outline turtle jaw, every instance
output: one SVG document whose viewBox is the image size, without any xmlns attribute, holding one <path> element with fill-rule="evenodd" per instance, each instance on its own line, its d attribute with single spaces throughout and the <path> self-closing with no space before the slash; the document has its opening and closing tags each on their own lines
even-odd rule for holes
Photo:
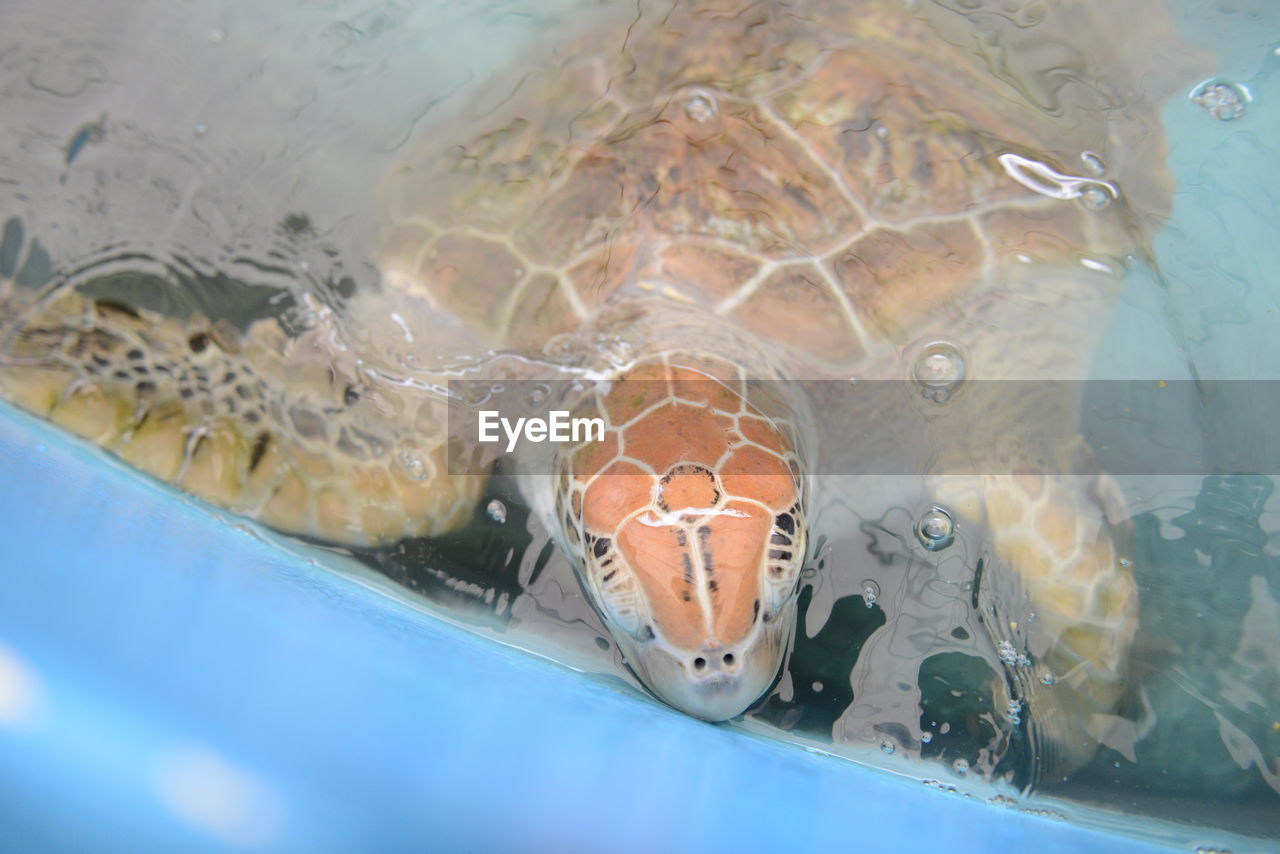
<svg viewBox="0 0 1280 854">
<path fill-rule="evenodd" d="M 625 659 L 642 683 L 662 701 L 689 715 L 708 721 L 723 721 L 740 715 L 769 689 L 781 669 L 793 622 L 794 601 L 794 596 L 769 624 L 758 624 L 753 632 L 740 642 L 728 645 L 708 643 L 695 650 L 677 650 L 657 637 L 641 641 L 624 632 L 614 632 Z"/>
</svg>

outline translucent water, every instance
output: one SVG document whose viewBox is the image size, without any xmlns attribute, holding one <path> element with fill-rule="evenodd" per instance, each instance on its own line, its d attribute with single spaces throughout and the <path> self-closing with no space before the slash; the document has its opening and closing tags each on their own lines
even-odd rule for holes
<svg viewBox="0 0 1280 854">
<path fill-rule="evenodd" d="M 177 316 L 195 311 L 243 326 L 257 317 L 286 316 L 301 325 L 379 283 L 368 259 L 379 229 L 373 188 L 418 134 L 489 110 L 487 81 L 531 47 L 588 24 L 596 4 L 530 3 L 377 5 L 357 0 L 324 7 L 224 3 L 130 4 L 128 13 L 11 3 L 0 51 L 0 88 L 9 118 L 0 131 L 0 273 L 34 286 L 57 280 Z M 1066 675 L 1039 670 L 1013 634 L 996 644 L 971 601 L 981 550 L 941 509 L 916 504 L 918 483 L 891 484 L 872 496 L 830 483 L 816 523 L 831 534 L 815 543 L 803 583 L 796 641 L 778 685 L 735 726 L 814 746 L 939 785 L 1142 834 L 1156 818 L 1165 837 L 1212 848 L 1238 834 L 1276 844 L 1280 796 L 1280 514 L 1270 477 L 1225 473 L 1219 476 L 1120 478 L 1134 537 L 1128 549 L 1143 606 L 1130 693 L 1093 760 L 1064 779 L 1039 779 L 1023 724 L 1037 709 L 992 694 L 999 668 L 1024 669 L 1047 691 Z M 1273 272 L 1280 265 L 1277 79 L 1280 8 L 1224 2 L 1175 4 L 1181 38 L 1210 52 L 1212 65 L 1163 108 L 1177 189 L 1171 218 L 1155 236 L 1157 265 L 1134 264 L 1094 371 L 1097 378 L 1280 380 L 1280 295 Z M 536 523 L 511 480 L 497 476 L 462 532 L 351 552 L 359 566 L 330 557 L 343 571 L 375 571 L 452 618 L 608 679 L 635 684 L 564 559 Z M 1072 186 L 1086 207 L 1108 206 L 1105 158 L 1085 151 Z M 917 379 L 944 402 L 965 361 L 944 341 Z M 1128 446 L 1118 437 L 1105 454 L 1148 453 L 1164 440 L 1154 422 Z M 696 91 L 683 106 L 690 119 L 705 123 L 717 114 L 714 97 Z M 1231 412 L 1207 421 L 1202 441 L 1232 441 Z M 426 469 L 419 449 L 407 444 L 400 456 L 411 475 Z"/>
</svg>

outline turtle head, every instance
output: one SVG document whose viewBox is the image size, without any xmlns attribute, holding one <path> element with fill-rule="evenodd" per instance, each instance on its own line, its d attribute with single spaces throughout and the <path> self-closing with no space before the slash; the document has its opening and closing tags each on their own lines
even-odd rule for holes
<svg viewBox="0 0 1280 854">
<path fill-rule="evenodd" d="M 675 402 L 655 407 L 645 417 L 616 429 L 592 450 L 570 455 L 560 480 L 559 519 L 564 542 L 578 558 L 584 589 L 614 637 L 629 667 L 658 698 L 696 717 L 719 721 L 739 715 L 768 689 L 780 670 L 794 624 L 796 589 L 807 546 L 802 481 L 780 432 L 765 418 L 739 410 L 731 415 Z"/>
<path fill-rule="evenodd" d="M 805 548 L 804 520 L 798 502 L 778 514 L 745 491 L 729 496 L 719 488 L 717 475 L 703 466 L 681 465 L 658 479 L 653 499 L 640 505 L 613 537 L 592 537 L 585 555 L 585 575 L 597 605 L 629 666 L 646 686 L 666 702 L 694 716 L 709 720 L 724 720 L 740 714 L 767 690 L 779 672 L 794 624 L 795 593 Z M 718 500 L 670 501 L 671 493 L 719 493 Z M 613 502 L 622 496 L 603 494 L 591 497 Z"/>
</svg>

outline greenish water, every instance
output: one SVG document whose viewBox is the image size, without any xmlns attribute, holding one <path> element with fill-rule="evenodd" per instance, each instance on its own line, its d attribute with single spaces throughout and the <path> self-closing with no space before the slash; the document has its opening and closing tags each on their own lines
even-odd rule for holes
<svg viewBox="0 0 1280 854">
<path fill-rule="evenodd" d="M 422 5 L 416 8 L 348 3 L 317 12 L 300 6 L 263 16 L 249 6 L 192 4 L 180 25 L 159 6 L 140 5 L 128 28 L 78 31 L 33 5 L 13 11 L 14 28 L 28 32 L 28 43 L 0 53 L 7 103 L 27 120 L 6 126 L 0 162 L 6 229 L 0 249 L 0 272 L 34 286 L 63 277 L 91 292 L 179 315 L 195 310 L 241 323 L 292 312 L 304 292 L 336 307 L 377 280 L 366 250 L 374 238 L 372 189 L 405 141 L 454 109 L 524 46 L 575 23 L 571 4 Z M 989 686 L 1000 668 L 975 612 L 954 595 L 929 627 L 948 644 L 900 651 L 914 627 L 903 617 L 928 581 L 972 574 L 974 561 L 960 548 L 935 561 L 910 544 L 913 507 L 891 500 L 871 514 L 852 507 L 830 512 L 801 589 L 798 634 L 781 680 L 736 726 L 793 740 L 979 796 L 1010 797 L 1023 808 L 1071 812 L 1072 803 L 1098 809 L 1079 818 L 1144 834 L 1147 817 L 1180 826 L 1178 841 L 1213 848 L 1238 835 L 1280 845 L 1280 511 L 1269 476 L 1225 472 L 1206 476 L 1122 478 L 1133 529 L 1132 555 L 1143 608 L 1131 690 L 1117 715 L 1130 725 L 1067 780 L 1039 780 L 1021 729 L 1003 717 Z M 1163 112 L 1177 186 L 1173 215 L 1156 237 L 1157 266 L 1134 265 L 1097 364 L 1098 378 L 1280 380 L 1280 210 L 1279 7 L 1262 2 L 1177 3 L 1180 35 L 1215 56 L 1211 76 L 1244 87 L 1244 115 L 1219 121 L 1184 93 L 1171 98 Z M 355 553 L 356 559 L 455 617 L 600 676 L 633 684 L 597 616 L 583 600 L 567 564 L 532 520 L 511 483 L 498 477 L 467 528 L 455 535 Z M 1229 441 L 1230 412 L 1205 422 L 1205 441 Z M 159 68 L 184 68 L 169 87 L 147 85 Z"/>
</svg>

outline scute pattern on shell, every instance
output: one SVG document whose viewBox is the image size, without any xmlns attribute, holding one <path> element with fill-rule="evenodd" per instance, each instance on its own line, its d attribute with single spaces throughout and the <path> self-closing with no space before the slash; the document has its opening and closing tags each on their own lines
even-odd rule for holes
<svg viewBox="0 0 1280 854">
<path fill-rule="evenodd" d="M 1003 83 L 965 46 L 939 37 L 960 13 L 933 6 L 914 15 L 889 2 L 722 3 L 640 3 L 639 14 L 558 53 L 567 58 L 525 78 L 502 107 L 464 126 L 460 143 L 431 142 L 405 158 L 384 183 L 389 229 L 378 261 L 385 274 L 402 287 L 425 290 L 436 304 L 472 322 L 474 331 L 490 343 L 532 348 L 595 317 L 630 289 L 709 307 L 814 365 L 839 372 L 906 340 L 922 323 L 954 310 L 997 281 L 1011 255 L 1048 263 L 1074 263 L 1083 251 L 1102 257 L 1132 251 L 1141 241 L 1127 202 L 1100 212 L 1038 195 L 1011 178 L 997 160 L 1003 152 L 1034 157 L 1068 174 L 1081 149 L 1102 139 L 1140 143 L 1111 159 L 1115 179 L 1140 189 L 1133 201 L 1147 218 L 1165 212 L 1167 195 L 1153 113 L 1140 107 L 1118 121 L 1110 108 L 1128 103 L 1124 69 L 1100 42 L 1091 56 L 1053 54 L 1039 74 Z M 1098 82 L 1093 87 L 1061 83 L 1045 105 L 1019 95 L 1054 70 Z M 1056 13 L 1088 15 L 1082 3 Z"/>
</svg>

